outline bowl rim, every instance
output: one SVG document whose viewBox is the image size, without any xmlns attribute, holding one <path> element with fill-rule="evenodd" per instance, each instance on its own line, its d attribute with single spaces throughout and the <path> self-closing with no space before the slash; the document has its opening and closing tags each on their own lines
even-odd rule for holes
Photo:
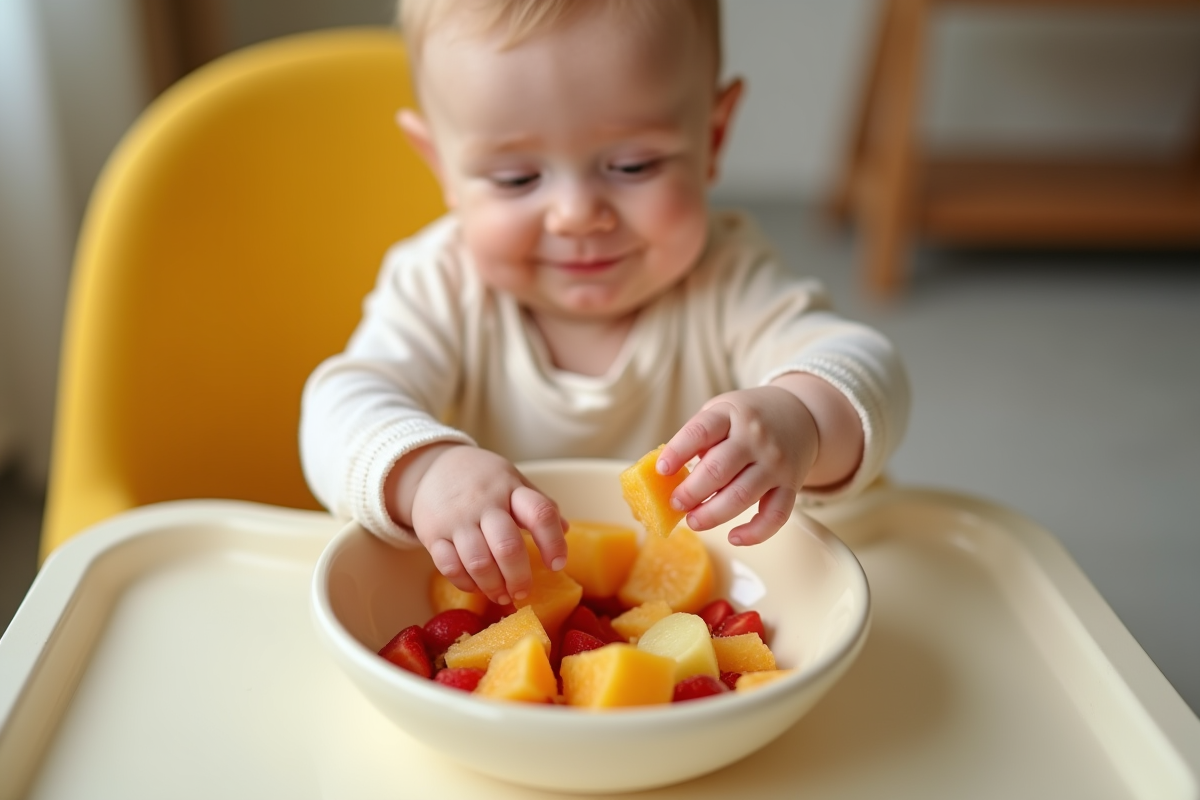
<svg viewBox="0 0 1200 800">
<path fill-rule="evenodd" d="M 786 524 L 809 529 L 846 571 L 853 593 L 862 597 L 861 612 L 836 643 L 813 661 L 785 676 L 748 693 L 729 692 L 709 698 L 703 703 L 673 703 L 598 711 L 578 708 L 565 709 L 554 705 L 516 703 L 479 697 L 406 672 L 378 656 L 349 632 L 334 613 L 327 589 L 329 573 L 338 554 L 356 537 L 377 538 L 356 521 L 348 521 L 327 544 L 317 561 L 310 586 L 310 607 L 319 633 L 340 658 L 366 673 L 373 681 L 405 689 L 424 702 L 450 707 L 473 719 L 541 725 L 557 724 L 569 731 L 581 725 L 591 731 L 624 730 L 631 722 L 646 730 L 677 727 L 681 723 L 692 724 L 713 716 L 728 719 L 731 713 L 738 716 L 754 713 L 763 706 L 775 704 L 821 680 L 840 663 L 848 665 L 867 638 L 873 613 L 870 585 L 860 562 L 845 543 L 797 505 Z M 569 470 L 628 464 L 614 459 L 549 459 L 518 463 L 518 468 Z"/>
</svg>

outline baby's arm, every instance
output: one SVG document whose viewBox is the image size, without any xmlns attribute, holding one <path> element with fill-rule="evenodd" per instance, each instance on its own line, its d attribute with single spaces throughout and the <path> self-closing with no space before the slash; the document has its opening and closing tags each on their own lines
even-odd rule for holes
<svg viewBox="0 0 1200 800">
<path fill-rule="evenodd" d="M 849 479 L 857 470 L 863 455 L 864 432 L 858 413 L 843 394 L 822 378 L 803 372 L 789 372 L 776 378 L 769 385 L 723 393 L 710 400 L 665 444 L 658 465 L 658 472 L 671 475 L 694 456 L 701 456 L 697 466 L 672 494 L 672 506 L 688 512 L 688 523 L 694 530 L 705 530 L 729 521 L 758 501 L 758 511 L 750 521 L 733 529 L 728 536 L 732 544 L 758 544 L 776 533 L 789 518 L 801 487 L 833 487 Z"/>
<path fill-rule="evenodd" d="M 436 443 L 407 454 L 390 470 L 383 487 L 388 511 L 397 522 L 412 527 L 421 543 L 429 552 L 438 570 L 465 592 L 478 588 L 493 601 L 502 604 L 525 598 L 531 586 L 531 571 L 521 529 L 531 532 L 546 566 L 557 571 L 565 565 L 567 549 L 564 536 L 567 526 L 554 502 L 531 485 L 508 459 L 475 446 L 456 443 Z"/>
</svg>

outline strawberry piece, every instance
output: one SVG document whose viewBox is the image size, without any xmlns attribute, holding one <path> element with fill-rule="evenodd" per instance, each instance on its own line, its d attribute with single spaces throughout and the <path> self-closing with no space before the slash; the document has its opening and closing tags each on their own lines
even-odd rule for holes
<svg viewBox="0 0 1200 800">
<path fill-rule="evenodd" d="M 574 629 L 567 631 L 563 636 L 561 648 L 561 658 L 596 649 L 604 646 L 605 642 L 599 638 L 580 630 Z"/>
<path fill-rule="evenodd" d="M 729 617 L 735 615 L 735 610 L 731 604 L 725 599 L 721 598 L 712 601 L 706 605 L 697 613 L 706 623 L 710 632 L 715 630 Z"/>
<path fill-rule="evenodd" d="M 511 603 L 503 606 L 489 602 L 488 606 L 482 616 L 484 627 L 490 626 L 501 619 L 510 615 L 516 612 L 515 606 Z"/>
<path fill-rule="evenodd" d="M 601 630 L 600 638 L 606 643 L 610 643 L 617 642 L 626 643 L 628 640 L 613 628 L 609 616 L 600 616 L 597 621 Z"/>
<path fill-rule="evenodd" d="M 698 674 L 684 679 L 675 684 L 672 702 L 682 702 L 720 694 L 729 691 L 728 687 L 720 681 L 708 675 Z"/>
<path fill-rule="evenodd" d="M 402 630 L 378 651 L 379 655 L 393 664 L 427 679 L 432 677 L 432 664 L 422 628 L 417 625 L 411 625 Z"/>
<path fill-rule="evenodd" d="M 468 692 L 473 692 L 485 673 L 483 669 L 464 667 L 457 668 L 446 668 L 438 671 L 434 677 L 435 681 L 446 686 Z"/>
<path fill-rule="evenodd" d="M 563 627 L 563 631 L 575 630 L 584 632 L 598 639 L 603 639 L 604 635 L 596 614 L 592 609 L 584 605 L 578 605 L 567 618 Z"/>
<path fill-rule="evenodd" d="M 435 615 L 426 622 L 423 628 L 428 649 L 435 657 L 442 654 L 465 634 L 474 635 L 485 627 L 483 620 L 480 616 L 469 610 L 456 608 L 443 611 Z"/>
<path fill-rule="evenodd" d="M 757 611 L 745 611 L 728 617 L 712 632 L 716 636 L 734 636 L 754 632 L 766 643 L 765 629 L 761 617 Z"/>
<path fill-rule="evenodd" d="M 736 689 L 737 680 L 741 677 L 742 673 L 729 671 L 722 671 L 720 674 L 720 681 L 731 690 Z"/>
<path fill-rule="evenodd" d="M 615 596 L 601 598 L 582 598 L 581 604 L 591 609 L 597 617 L 601 617 L 606 616 L 610 618 L 620 615 L 629 608 Z"/>
</svg>

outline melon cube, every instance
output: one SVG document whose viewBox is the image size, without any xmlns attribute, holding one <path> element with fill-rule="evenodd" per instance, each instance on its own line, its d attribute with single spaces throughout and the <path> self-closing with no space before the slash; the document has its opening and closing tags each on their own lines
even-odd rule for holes
<svg viewBox="0 0 1200 800">
<path fill-rule="evenodd" d="M 694 675 L 705 675 L 716 679 L 720 673 L 711 635 L 704 620 L 697 615 L 686 613 L 673 613 L 653 625 L 638 640 L 637 649 L 671 659 L 676 663 L 674 681 L 678 682 Z"/>
<path fill-rule="evenodd" d="M 663 600 L 651 600 L 627 611 L 612 619 L 611 624 L 614 630 L 632 644 L 636 644 L 637 639 L 643 635 L 651 626 L 673 613 L 671 606 Z"/>
<path fill-rule="evenodd" d="M 656 470 L 656 464 L 664 444 L 648 453 L 620 474 L 619 478 L 623 496 L 634 516 L 645 528 L 649 534 L 664 537 L 668 536 L 684 516 L 684 512 L 673 509 L 669 504 L 671 493 L 690 473 L 686 465 L 673 475 L 659 475 Z"/>
<path fill-rule="evenodd" d="M 666 538 L 649 537 L 644 541 L 628 577 L 618 592 L 618 599 L 630 608 L 654 600 L 662 600 L 677 611 L 696 612 L 706 604 L 712 592 L 714 573 L 711 558 L 703 542 L 697 534 L 684 526 L 680 526 Z"/>
<path fill-rule="evenodd" d="M 553 571 L 543 564 L 540 553 L 531 535 L 526 534 L 524 538 L 532 574 L 532 585 L 529 593 L 524 599 L 512 601 L 515 608 L 531 607 L 547 633 L 552 636 L 556 635 L 563 623 L 579 603 L 582 596 L 582 587 L 564 571 Z"/>
<path fill-rule="evenodd" d="M 720 671 L 743 673 L 776 670 L 776 662 L 773 654 L 756 632 L 731 636 L 713 637 L 712 642 Z"/>
<path fill-rule="evenodd" d="M 785 677 L 794 671 L 789 669 L 773 670 L 745 673 L 737 679 L 735 690 L 739 692 L 751 691 Z"/>
<path fill-rule="evenodd" d="M 448 578 L 435 570 L 431 575 L 428 594 L 431 606 L 435 615 L 444 611 L 454 609 L 465 609 L 482 616 L 488 608 L 489 600 L 483 593 L 477 590 L 469 592 L 464 591 L 453 585 Z"/>
<path fill-rule="evenodd" d="M 675 665 L 674 660 L 643 651 L 625 643 L 612 643 L 599 648 L 563 658 L 560 669 L 564 698 L 568 705 L 592 709 L 599 709 L 669 703 L 673 695 Z"/>
<path fill-rule="evenodd" d="M 501 619 L 474 635 L 452 644 L 446 652 L 445 657 L 446 666 L 450 668 L 470 667 L 486 670 L 492 658 L 496 653 L 510 648 L 529 635 L 536 637 L 549 655 L 551 640 L 532 608 L 525 607 Z"/>
<path fill-rule="evenodd" d="M 608 523 L 571 520 L 569 530 L 565 535 L 568 547 L 568 559 L 564 571 L 582 586 L 584 598 L 608 598 L 615 594 L 627 577 L 639 550 L 637 533 L 628 527 Z"/>
<path fill-rule="evenodd" d="M 557 693 L 557 681 L 542 642 L 534 635 L 527 635 L 511 648 L 497 652 L 491 659 L 488 667 L 475 690 L 477 694 L 495 699 L 521 702 L 540 703 L 551 702 Z"/>
</svg>

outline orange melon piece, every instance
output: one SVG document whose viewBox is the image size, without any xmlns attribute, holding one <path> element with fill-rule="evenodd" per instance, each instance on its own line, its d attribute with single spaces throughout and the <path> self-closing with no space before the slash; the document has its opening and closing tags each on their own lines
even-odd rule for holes
<svg viewBox="0 0 1200 800">
<path fill-rule="evenodd" d="M 639 650 L 635 647 L 624 643 L 612 643 L 594 650 L 564 657 L 559 671 L 562 677 L 564 699 L 568 705 L 593 709 L 598 709 L 668 703 L 672 700 L 676 665 L 675 660 Z"/>
<path fill-rule="evenodd" d="M 630 607 L 656 600 L 665 601 L 673 610 L 693 613 L 699 611 L 710 598 L 714 580 L 714 573 L 710 555 L 700 537 L 688 528 L 681 525 L 667 538 L 648 537 L 643 544 L 629 576 L 618 592 L 619 600 Z"/>
<path fill-rule="evenodd" d="M 474 635 L 456 642 L 450 646 L 445 655 L 446 666 L 451 668 L 468 667 L 486 670 L 495 654 L 512 647 L 527 636 L 534 636 L 542 644 L 548 656 L 551 645 L 551 640 L 532 608 L 525 607 L 501 619 Z"/>
<path fill-rule="evenodd" d="M 605 598 L 613 596 L 627 577 L 639 550 L 637 533 L 628 527 L 608 523 L 571 520 L 569 530 L 565 535 L 568 547 L 568 559 L 564 571 L 582 586 L 584 598 Z"/>
<path fill-rule="evenodd" d="M 482 616 L 487 609 L 489 602 L 487 597 L 483 593 L 478 591 L 466 592 L 456 587 L 443 575 L 435 570 L 431 576 L 429 586 L 429 599 L 434 614 L 453 609 L 465 609 Z"/>
<path fill-rule="evenodd" d="M 524 538 L 532 574 L 532 588 L 524 599 L 512 601 L 517 609 L 530 607 L 542 623 L 543 628 L 552 636 L 556 634 L 566 619 L 579 603 L 582 596 L 582 586 L 563 570 L 555 572 L 543 564 L 540 553 L 531 535 L 526 534 Z"/>
<path fill-rule="evenodd" d="M 720 671 L 744 673 L 775 670 L 777 665 L 773 654 L 755 631 L 739 635 L 713 637 L 712 642 Z"/>
<path fill-rule="evenodd" d="M 746 673 L 740 676 L 735 685 L 735 690 L 739 692 L 751 691 L 785 677 L 794 671 L 789 669 L 772 670 Z"/>
<path fill-rule="evenodd" d="M 495 699 L 521 702 L 538 703 L 551 702 L 557 693 L 557 681 L 542 643 L 534 634 L 524 637 L 512 648 L 495 653 L 475 690 L 477 694 Z"/>
<path fill-rule="evenodd" d="M 632 644 L 636 644 L 638 638 L 657 622 L 672 614 L 673 610 L 669 604 L 661 600 L 651 600 L 627 611 L 612 619 L 611 624 L 614 630 Z"/>
<path fill-rule="evenodd" d="M 664 445 L 660 445 L 621 473 L 619 478 L 623 496 L 634 516 L 645 528 L 648 533 L 662 537 L 668 536 L 684 516 L 684 512 L 674 510 L 669 503 L 672 492 L 690 473 L 686 466 L 671 476 L 658 475 L 655 464 Z"/>
</svg>

